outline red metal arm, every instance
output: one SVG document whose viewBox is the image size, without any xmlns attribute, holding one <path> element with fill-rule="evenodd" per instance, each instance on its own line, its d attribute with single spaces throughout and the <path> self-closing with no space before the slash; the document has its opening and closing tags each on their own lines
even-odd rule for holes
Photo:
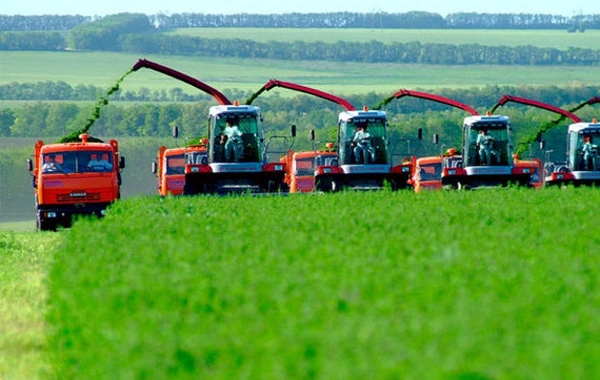
<svg viewBox="0 0 600 380">
<path fill-rule="evenodd" d="M 415 97 L 429 100 L 444 104 L 461 109 L 473 115 L 479 115 L 478 111 L 471 107 L 467 105 L 457 101 L 438 95 L 422 92 L 404 89 L 399 89 L 392 97 L 398 99 L 402 97 L 407 96 Z"/>
<path fill-rule="evenodd" d="M 145 59 L 141 59 L 133 66 L 133 70 L 136 71 L 141 68 L 148 68 L 163 73 L 199 89 L 212 96 L 222 105 L 230 105 L 232 104 L 226 96 L 221 93 L 221 92 L 197 79 L 173 69 Z"/>
<path fill-rule="evenodd" d="M 268 91 L 276 87 L 281 87 L 313 95 L 340 105 L 350 112 L 356 109 L 354 106 L 344 99 L 339 97 L 320 90 L 305 86 L 289 82 L 282 81 L 275 79 L 271 79 L 259 90 L 254 94 L 247 100 L 246 104 L 249 104 L 264 91 Z"/>
<path fill-rule="evenodd" d="M 561 115 L 570 119 L 576 123 L 582 121 L 579 117 L 571 112 L 555 106 L 542 102 L 526 98 L 509 95 L 504 95 L 498 102 L 490 111 L 492 113 L 500 106 L 505 104 L 510 101 L 535 107 L 547 110 Z"/>
</svg>

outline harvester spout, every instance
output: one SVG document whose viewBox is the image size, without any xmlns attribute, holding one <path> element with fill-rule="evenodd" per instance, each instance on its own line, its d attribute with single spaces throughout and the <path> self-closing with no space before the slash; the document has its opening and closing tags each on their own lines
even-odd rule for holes
<svg viewBox="0 0 600 380">
<path fill-rule="evenodd" d="M 479 112 L 473 108 L 461 102 L 438 95 L 428 93 L 424 92 L 416 91 L 405 89 L 400 89 L 390 97 L 386 98 L 380 105 L 382 106 L 388 103 L 394 99 L 399 99 L 406 96 L 414 97 L 428 100 L 436 102 L 464 110 L 472 115 L 479 115 Z"/>
<path fill-rule="evenodd" d="M 579 117 L 571 112 L 555 106 L 542 102 L 526 98 L 516 96 L 508 95 L 504 95 L 490 111 L 491 114 L 499 107 L 504 105 L 509 102 L 513 102 L 531 106 L 543 109 L 548 111 L 553 112 L 568 118 L 576 123 L 582 121 Z"/>
<path fill-rule="evenodd" d="M 226 96 L 219 91 L 199 80 L 181 72 L 145 59 L 139 59 L 137 63 L 133 67 L 134 72 L 142 68 L 148 68 L 167 75 L 184 82 L 212 96 L 222 105 L 230 105 L 232 104 Z"/>
<path fill-rule="evenodd" d="M 268 91 L 276 87 L 281 87 L 319 97 L 326 100 L 336 103 L 343 107 L 348 111 L 354 111 L 356 108 L 350 103 L 344 99 L 329 93 L 316 89 L 310 87 L 289 82 L 282 81 L 275 79 L 271 79 L 249 98 L 245 104 L 249 104 L 264 91 Z"/>
</svg>

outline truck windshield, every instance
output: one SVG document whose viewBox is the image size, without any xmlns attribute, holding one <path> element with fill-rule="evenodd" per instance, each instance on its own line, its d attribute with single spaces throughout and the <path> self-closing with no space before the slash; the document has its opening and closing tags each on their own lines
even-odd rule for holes
<svg viewBox="0 0 600 380">
<path fill-rule="evenodd" d="M 419 173 L 421 181 L 436 180 L 441 180 L 441 162 L 437 162 L 439 163 L 424 164 L 420 166 Z"/>
<path fill-rule="evenodd" d="M 184 154 L 174 155 L 165 157 L 166 161 L 165 170 L 165 174 L 184 174 L 186 161 L 185 162 Z"/>
<path fill-rule="evenodd" d="M 42 172 L 47 173 L 73 173 L 96 172 L 104 172 L 113 170 L 113 164 L 112 153 L 105 151 L 68 151 L 66 152 L 55 152 L 43 154 L 42 157 L 43 162 L 42 167 Z"/>
<path fill-rule="evenodd" d="M 296 159 L 295 164 L 295 174 L 299 176 L 310 176 L 314 175 L 315 165 L 315 157 L 307 157 L 305 158 L 300 158 Z"/>
</svg>

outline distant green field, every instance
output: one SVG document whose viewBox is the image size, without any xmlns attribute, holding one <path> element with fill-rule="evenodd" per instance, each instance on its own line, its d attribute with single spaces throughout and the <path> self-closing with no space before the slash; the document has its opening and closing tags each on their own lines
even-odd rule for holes
<svg viewBox="0 0 600 380">
<path fill-rule="evenodd" d="M 565 30 L 490 30 L 398 29 L 318 29 L 268 28 L 179 28 L 169 33 L 174 34 L 206 38 L 219 38 L 228 39 L 232 38 L 247 39 L 261 42 L 272 41 L 289 42 L 300 41 L 309 42 L 322 41 L 328 43 L 334 43 L 338 41 L 355 42 L 365 42 L 376 41 L 387 44 L 397 42 L 404 43 L 417 41 L 423 44 L 428 43 L 435 43 L 459 45 L 464 44 L 476 44 L 496 46 L 500 45 L 509 46 L 534 45 L 532 46 L 562 49 L 573 47 L 599 49 L 600 30 L 589 30 L 583 33 L 569 33 Z"/>
<path fill-rule="evenodd" d="M 465 88 L 492 85 L 550 85 L 565 86 L 575 83 L 600 84 L 600 67 L 577 67 L 563 66 L 541 67 L 519 66 L 440 66 L 330 62 L 222 59 L 173 56 L 147 56 L 146 58 L 178 70 L 195 77 L 220 90 L 235 89 L 255 91 L 271 78 L 279 79 L 317 87 L 323 90 L 343 95 L 373 92 L 390 94 L 400 88 Z M 43 81 L 63 81 L 73 86 L 81 84 L 110 87 L 122 75 L 132 68 L 140 57 L 132 54 L 87 52 L 11 52 L 1 51 L 2 70 L 0 77 L 0 86 L 14 82 L 31 83 Z M 121 87 L 123 91 L 136 91 L 143 87 L 153 90 L 167 90 L 177 87 L 191 93 L 198 92 L 194 88 L 167 76 L 147 69 L 143 69 L 128 76 Z M 285 94 L 292 94 L 288 91 L 273 90 Z"/>
<path fill-rule="evenodd" d="M 235 197 L 139 198 L 118 203 L 104 220 L 79 222 L 54 254 L 48 284 L 49 297 L 47 346 L 56 378 L 299 379 L 594 379 L 600 375 L 598 330 L 600 265 L 594 250 L 600 243 L 594 224 L 600 194 L 595 188 L 574 189 L 509 189 L 470 192 L 388 193 L 354 193 L 256 198 Z"/>
</svg>

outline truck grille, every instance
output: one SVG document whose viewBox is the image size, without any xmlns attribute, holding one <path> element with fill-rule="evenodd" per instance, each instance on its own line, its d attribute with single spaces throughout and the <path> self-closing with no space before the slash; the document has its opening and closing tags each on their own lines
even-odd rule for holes
<svg viewBox="0 0 600 380">
<path fill-rule="evenodd" d="M 99 192 L 94 193 L 90 193 L 83 191 L 73 191 L 69 193 L 57 194 L 57 202 L 70 203 L 76 201 L 96 201 L 100 200 L 101 196 Z"/>
</svg>

